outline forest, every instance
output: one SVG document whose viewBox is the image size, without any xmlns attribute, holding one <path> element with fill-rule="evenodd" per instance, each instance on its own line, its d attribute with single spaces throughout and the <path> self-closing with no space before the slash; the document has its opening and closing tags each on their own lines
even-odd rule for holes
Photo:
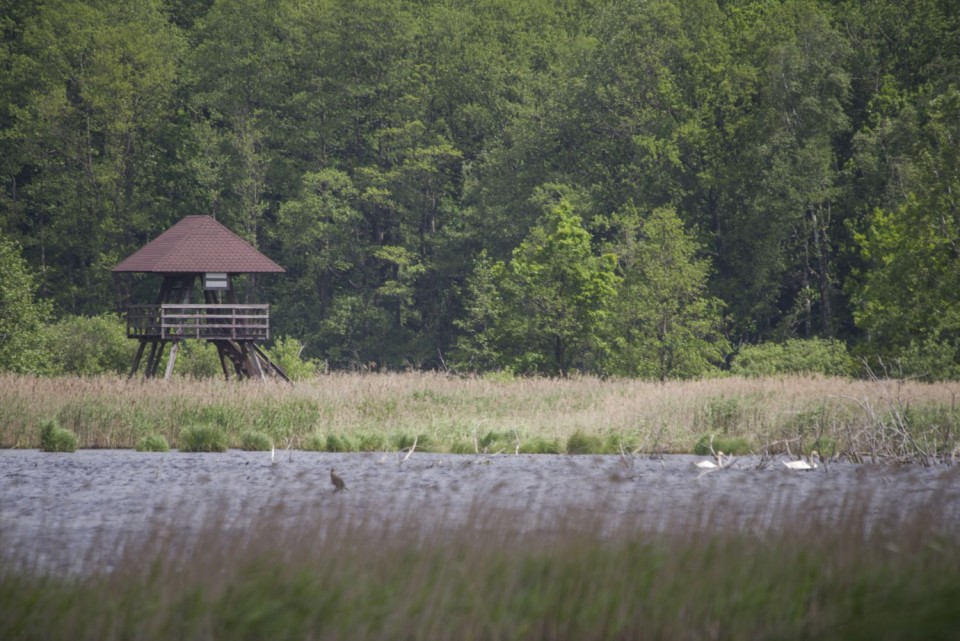
<svg viewBox="0 0 960 641">
<path fill-rule="evenodd" d="M 117 309 L 153 298 L 158 284 L 149 278 L 114 280 L 110 268 L 186 215 L 210 214 L 286 269 L 286 275 L 249 277 L 240 284 L 245 300 L 271 303 L 273 334 L 307 362 L 334 370 L 434 370 L 568 376 L 572 374 L 660 379 L 793 371 L 856 375 L 864 365 L 930 379 L 960 378 L 960 2 L 946 0 L 0 0 L 0 370 L 38 373 L 89 372 L 60 353 L 71 338 L 123 333 Z"/>
</svg>

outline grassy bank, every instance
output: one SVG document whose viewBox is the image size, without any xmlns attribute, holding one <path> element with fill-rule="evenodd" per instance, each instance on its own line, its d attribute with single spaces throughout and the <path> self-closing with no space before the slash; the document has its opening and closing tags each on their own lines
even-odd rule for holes
<svg viewBox="0 0 960 641">
<path fill-rule="evenodd" d="M 86 552 L 88 567 L 113 569 L 71 576 L 49 574 L 27 564 L 0 564 L 0 638 L 15 640 L 214 639 L 766 639 L 955 639 L 960 591 L 960 545 L 939 517 L 936 498 L 900 521 L 883 524 L 868 520 L 855 499 L 836 520 L 818 516 L 814 505 L 769 507 L 780 528 L 731 522 L 724 510 L 696 504 L 677 516 L 670 535 L 645 531 L 642 523 L 621 524 L 611 531 L 601 517 L 569 513 L 532 531 L 517 527 L 516 516 L 479 509 L 471 522 L 451 528 L 416 520 L 384 524 L 334 507 L 286 526 L 268 515 L 249 528 L 233 529 L 215 519 L 199 532 L 177 532 L 174 526 L 159 523 L 143 540 L 103 546 L 100 552 Z"/>
<path fill-rule="evenodd" d="M 0 447 L 36 448 L 42 421 L 55 420 L 78 435 L 80 448 L 131 448 L 149 434 L 163 435 L 173 448 L 178 446 L 183 430 L 200 424 L 224 431 L 229 447 L 239 447 L 245 433 L 264 433 L 279 447 L 342 451 L 391 451 L 416 446 L 419 451 L 469 452 L 616 453 L 689 452 L 712 437 L 717 449 L 754 452 L 816 449 L 863 459 L 914 460 L 952 456 L 960 440 L 960 411 L 957 400 L 960 384 L 808 378 L 723 378 L 699 381 L 656 383 L 631 380 L 466 379 L 433 374 L 409 373 L 370 375 L 330 374 L 291 386 L 277 383 L 179 380 L 130 381 L 110 377 L 48 379 L 0 375 Z"/>
</svg>

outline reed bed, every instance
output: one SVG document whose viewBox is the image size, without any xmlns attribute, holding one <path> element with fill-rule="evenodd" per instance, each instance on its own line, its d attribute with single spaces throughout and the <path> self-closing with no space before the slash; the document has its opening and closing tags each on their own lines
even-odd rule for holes
<svg viewBox="0 0 960 641">
<path fill-rule="evenodd" d="M 177 448 L 183 430 L 200 424 L 223 430 L 230 447 L 240 447 L 243 433 L 266 433 L 276 446 L 341 451 L 383 451 L 409 449 L 450 452 L 565 452 L 572 439 L 598 453 L 690 453 L 698 442 L 736 442 L 757 453 L 799 452 L 817 448 L 822 454 L 847 456 L 859 460 L 940 461 L 957 457 L 960 414 L 957 405 L 960 382 L 926 383 L 877 379 L 868 381 L 818 377 L 754 378 L 727 377 L 695 381 L 662 383 L 627 380 L 522 378 L 506 380 L 455 377 L 431 373 L 348 374 L 336 372 L 292 385 L 273 382 L 176 379 L 143 381 L 109 377 L 81 378 L 46 378 L 0 375 L 0 448 L 38 448 L 40 423 L 53 420 L 78 435 L 80 448 L 131 448 L 148 435 L 160 435 Z"/>
<path fill-rule="evenodd" d="M 720 509 L 698 504 L 676 515 L 668 532 L 646 530 L 642 521 L 611 524 L 595 511 L 546 516 L 532 529 L 530 515 L 491 511 L 480 504 L 467 522 L 451 526 L 414 515 L 403 521 L 381 521 L 330 507 L 322 514 L 307 514 L 290 523 L 268 513 L 248 527 L 232 527 L 228 518 L 211 519 L 198 531 L 178 530 L 176 514 L 135 538 L 105 541 L 87 553 L 85 573 L 54 574 L 26 561 L 0 563 L 0 638 L 13 640 L 216 639 L 356 639 L 791 639 L 955 639 L 960 581 L 960 546 L 933 498 L 906 518 L 878 524 L 857 507 L 870 501 L 850 500 L 842 514 L 818 517 L 814 504 L 793 506 L 775 500 L 762 513 L 775 515 L 779 528 L 754 528 Z"/>
</svg>

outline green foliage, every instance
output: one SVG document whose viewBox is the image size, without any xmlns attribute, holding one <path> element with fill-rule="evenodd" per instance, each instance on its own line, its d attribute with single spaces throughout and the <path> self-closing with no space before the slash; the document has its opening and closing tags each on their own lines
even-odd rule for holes
<svg viewBox="0 0 960 641">
<path fill-rule="evenodd" d="M 701 436 L 693 447 L 693 453 L 697 455 L 712 455 L 716 453 L 722 452 L 726 455 L 732 455 L 736 456 L 752 454 L 754 451 L 747 440 L 741 437 L 734 437 L 711 433 Z"/>
<path fill-rule="evenodd" d="M 217 349 L 212 343 L 206 341 L 192 340 L 185 340 L 180 343 L 174 369 L 175 373 L 199 379 L 212 378 L 219 378 L 224 376 Z M 229 370 L 233 375 L 233 365 L 227 360 Z"/>
<path fill-rule="evenodd" d="M 7 4 L 0 25 L 0 370 L 36 373 L 122 371 L 120 359 L 90 345 L 114 345 L 112 329 L 81 322 L 122 302 L 147 302 L 157 293 L 150 278 L 126 280 L 115 290 L 109 268 L 170 226 L 183 212 L 208 213 L 286 267 L 285 277 L 251 278 L 240 297 L 271 301 L 273 333 L 280 338 L 271 353 L 296 378 L 310 376 L 318 364 L 336 369 L 448 369 L 566 376 L 575 372 L 660 379 L 712 375 L 733 344 L 747 345 L 796 337 L 843 337 L 855 354 L 937 377 L 956 376 L 957 362 L 934 357 L 960 345 L 957 262 L 958 126 L 958 24 L 950 2 L 801 2 L 628 0 L 571 3 L 323 2 L 240 0 L 224 3 L 149 0 L 134 4 L 99 1 Z M 220 365 L 208 346 L 190 341 L 182 346 L 176 372 L 198 377 L 220 376 Z M 60 354 L 40 329 L 53 316 L 77 330 L 77 342 Z"/>
<path fill-rule="evenodd" d="M 960 281 L 956 266 L 960 251 L 960 152 L 956 143 L 960 132 L 956 114 L 960 106 L 960 88 L 951 86 L 920 105 L 925 112 L 918 133 L 925 143 L 917 142 L 911 154 L 915 167 L 907 196 L 899 206 L 873 209 L 864 230 L 854 236 L 867 268 L 850 284 L 857 306 L 853 319 L 867 334 L 867 343 L 860 350 L 871 355 L 894 358 L 902 354 L 918 365 L 918 370 L 926 369 L 922 362 L 941 349 L 953 354 L 952 362 L 941 364 L 949 370 L 956 370 L 958 363 L 954 346 L 960 341 Z"/>
<path fill-rule="evenodd" d="M 273 347 L 266 351 L 272 361 L 280 367 L 291 380 L 301 380 L 313 376 L 321 369 L 321 365 L 315 360 L 301 358 L 304 347 L 297 339 L 281 337 L 274 341 Z"/>
<path fill-rule="evenodd" d="M 221 428 L 208 424 L 195 424 L 183 428 L 180 433 L 178 447 L 181 452 L 226 452 L 228 448 L 228 438 L 226 432 Z"/>
<path fill-rule="evenodd" d="M 306 451 L 311 451 L 320 452 L 327 451 L 327 438 L 318 433 L 314 433 L 307 436 L 307 437 L 301 444 L 301 448 Z"/>
<path fill-rule="evenodd" d="M 578 430 L 569 436 L 566 445 L 566 454 L 571 455 L 600 454 L 604 453 L 603 442 L 599 436 L 588 434 Z"/>
<path fill-rule="evenodd" d="M 41 423 L 40 430 L 40 450 L 46 452 L 75 452 L 77 448 L 77 436 L 72 432 L 64 428 L 55 420 L 46 420 Z"/>
<path fill-rule="evenodd" d="M 169 452 L 169 445 L 166 438 L 162 434 L 152 433 L 143 437 L 137 441 L 135 449 L 139 452 Z"/>
<path fill-rule="evenodd" d="M 489 267 L 481 261 L 473 285 L 473 317 L 460 326 L 468 332 L 461 342 L 464 361 L 492 360 L 497 365 L 519 372 L 566 376 L 575 368 L 589 368 L 592 359 L 605 350 L 603 336 L 609 321 L 609 304 L 615 294 L 618 281 L 611 256 L 594 256 L 590 243 L 590 237 L 568 199 L 562 195 L 557 202 L 544 201 L 544 214 L 522 244 L 515 250 L 509 264 L 497 263 Z"/>
<path fill-rule="evenodd" d="M 617 246 L 623 279 L 615 308 L 613 337 L 609 368 L 615 374 L 659 379 L 696 377 L 714 371 L 730 348 L 723 334 L 722 302 L 705 294 L 710 270 L 709 261 L 697 258 L 698 244 L 684 229 L 682 222 L 673 210 L 657 209 L 640 223 L 635 212 L 615 218 L 615 222 L 622 230 L 622 238 Z"/>
<path fill-rule="evenodd" d="M 373 452 L 384 451 L 386 448 L 386 439 L 384 435 L 377 433 L 364 433 L 359 435 L 357 450 L 363 452 Z"/>
<path fill-rule="evenodd" d="M 353 451 L 357 450 L 350 438 L 344 435 L 334 434 L 331 433 L 327 435 L 324 446 L 322 451 L 333 452 L 347 452 Z"/>
<path fill-rule="evenodd" d="M 60 320 L 46 330 L 46 341 L 53 372 L 58 374 L 75 375 L 124 374 L 130 370 L 138 344 L 127 338 L 125 321 L 113 314 L 104 314 L 96 317 L 71 316 Z"/>
<path fill-rule="evenodd" d="M 36 279 L 21 256 L 19 247 L 4 236 L 0 236 L 0 371 L 10 371 L 22 373 L 42 373 L 47 369 L 42 328 L 50 312 L 49 304 L 35 299 L 37 291 Z"/>
<path fill-rule="evenodd" d="M 269 451 L 274 445 L 269 436 L 261 432 L 255 431 L 245 431 L 240 438 L 240 446 L 242 450 L 249 451 Z"/>
<path fill-rule="evenodd" d="M 820 374 L 830 376 L 849 376 L 857 372 L 857 364 L 848 352 L 845 343 L 834 339 L 790 339 L 783 343 L 767 343 L 740 347 L 731 364 L 731 372 L 738 375 L 759 377 L 764 376 L 780 376 L 798 374 Z"/>
<path fill-rule="evenodd" d="M 562 454 L 562 449 L 559 442 L 555 439 L 551 439 L 539 437 L 537 438 L 524 440 L 521 444 L 519 449 L 519 453 L 526 454 Z"/>
</svg>

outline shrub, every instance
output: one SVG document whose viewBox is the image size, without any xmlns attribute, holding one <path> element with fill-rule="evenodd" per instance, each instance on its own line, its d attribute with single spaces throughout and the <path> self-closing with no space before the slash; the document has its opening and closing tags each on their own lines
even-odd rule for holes
<svg viewBox="0 0 960 641">
<path fill-rule="evenodd" d="M 255 431 L 246 431 L 241 436 L 241 449 L 248 451 L 267 451 L 273 449 L 273 443 L 269 436 L 261 432 Z"/>
<path fill-rule="evenodd" d="M 183 429 L 180 435 L 179 450 L 185 452 L 225 452 L 228 448 L 227 434 L 222 430 L 210 425 L 199 424 L 190 426 Z"/>
<path fill-rule="evenodd" d="M 950 341 L 927 340 L 923 341 L 912 341 L 908 346 L 885 358 L 874 355 L 864 360 L 875 375 L 887 377 L 912 378 L 927 381 L 956 380 L 960 379 L 960 346 Z"/>
<path fill-rule="evenodd" d="M 566 447 L 566 451 L 568 455 L 589 454 L 598 454 L 602 452 L 602 441 L 599 436 L 588 435 L 578 430 L 571 435 L 568 439 Z"/>
<path fill-rule="evenodd" d="M 741 348 L 731 363 L 731 372 L 738 375 L 753 377 L 798 374 L 819 374 L 831 376 L 849 376 L 856 371 L 856 363 L 848 352 L 845 344 L 839 340 L 814 338 L 815 339 L 790 339 L 783 343 L 765 343 L 745 346 Z"/>
<path fill-rule="evenodd" d="M 77 436 L 72 432 L 64 428 L 55 420 L 48 420 L 41 423 L 40 438 L 40 450 L 46 452 L 74 452 L 77 448 Z"/>
<path fill-rule="evenodd" d="M 116 374 L 125 373 L 131 366 L 136 350 L 136 343 L 127 339 L 125 322 L 115 314 L 104 314 L 96 317 L 68 316 L 48 328 L 46 331 L 54 373 L 62 374 L 86 376 L 110 373 Z"/>
<path fill-rule="evenodd" d="M 141 438 L 136 445 L 136 451 L 141 452 L 165 452 L 169 451 L 169 445 L 166 439 L 163 435 L 156 433 L 152 433 Z"/>
<path fill-rule="evenodd" d="M 274 346 L 266 351 L 273 363 L 279 366 L 291 380 L 301 380 L 316 375 L 317 371 L 323 369 L 322 365 L 315 360 L 302 358 L 302 352 L 304 347 L 300 341 L 291 337 L 279 337 L 274 342 Z"/>
</svg>

